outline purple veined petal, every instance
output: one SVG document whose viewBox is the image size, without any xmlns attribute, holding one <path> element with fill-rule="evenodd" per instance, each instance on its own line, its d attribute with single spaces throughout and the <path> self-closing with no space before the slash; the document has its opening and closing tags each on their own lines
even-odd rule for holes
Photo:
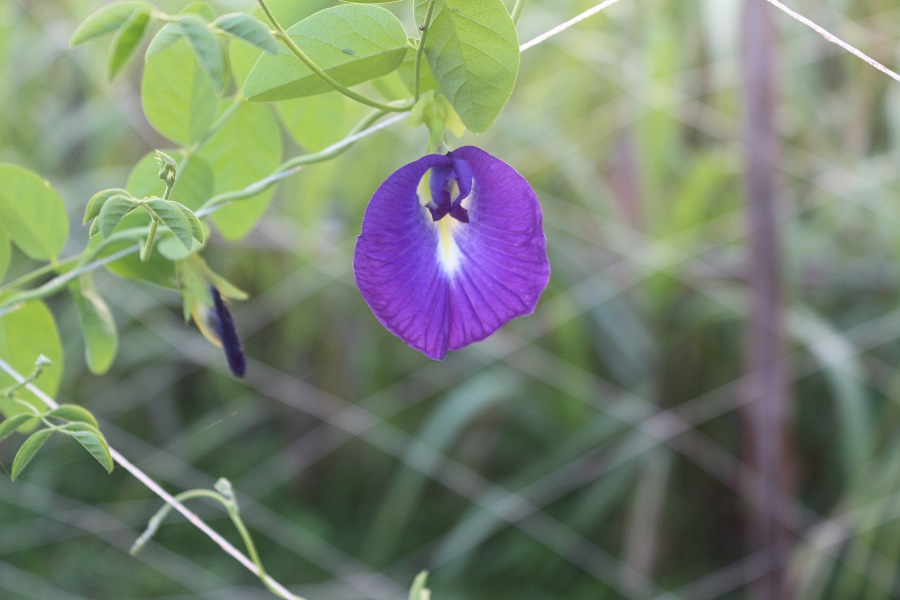
<svg viewBox="0 0 900 600">
<path fill-rule="evenodd" d="M 448 350 L 456 350 L 487 337 L 509 320 L 533 312 L 550 274 L 540 208 L 534 190 L 511 166 L 471 145 L 443 155 L 428 155 L 394 172 L 376 191 L 367 207 L 354 257 L 354 274 L 362 295 L 380 322 L 390 331 L 432 359 L 442 359 Z M 446 187 L 449 172 L 453 181 Z"/>
</svg>

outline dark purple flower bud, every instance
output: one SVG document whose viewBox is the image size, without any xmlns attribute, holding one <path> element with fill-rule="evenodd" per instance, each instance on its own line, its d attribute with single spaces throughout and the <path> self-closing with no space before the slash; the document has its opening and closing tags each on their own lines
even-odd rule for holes
<svg viewBox="0 0 900 600">
<path fill-rule="evenodd" d="M 354 271 L 359 290 L 379 321 L 390 331 L 432 359 L 442 359 L 448 350 L 455 350 L 485 338 L 509 320 L 533 312 L 550 274 L 540 207 L 534 190 L 512 167 L 478 148 L 467 146 L 443 155 L 428 155 L 394 172 L 376 191 L 367 207 L 354 256 Z"/>
<path fill-rule="evenodd" d="M 243 377 L 246 371 L 246 359 L 232 317 L 219 292 L 214 286 L 209 286 L 214 305 L 214 312 L 209 313 L 210 328 L 216 333 L 224 349 L 227 361 L 232 372 L 239 377 Z"/>
</svg>

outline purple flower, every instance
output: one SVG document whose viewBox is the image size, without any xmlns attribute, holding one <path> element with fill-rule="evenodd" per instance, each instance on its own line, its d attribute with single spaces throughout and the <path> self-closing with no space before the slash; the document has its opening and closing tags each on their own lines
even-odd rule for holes
<svg viewBox="0 0 900 600">
<path fill-rule="evenodd" d="M 444 155 L 428 155 L 394 172 L 374 194 L 366 210 L 354 257 L 354 271 L 359 290 L 379 321 L 394 334 L 432 359 L 442 359 L 448 350 L 455 350 L 485 338 L 511 319 L 532 313 L 550 275 L 539 204 L 533 189 L 512 167 L 478 148 L 466 146 Z"/>
</svg>

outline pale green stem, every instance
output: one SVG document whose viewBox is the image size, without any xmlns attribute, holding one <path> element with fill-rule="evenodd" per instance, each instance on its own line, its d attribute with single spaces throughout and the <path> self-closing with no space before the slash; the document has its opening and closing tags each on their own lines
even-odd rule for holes
<svg viewBox="0 0 900 600">
<path fill-rule="evenodd" d="M 304 166 L 331 159 L 346 151 L 352 144 L 355 136 L 367 129 L 379 119 L 385 115 L 385 111 L 379 110 L 366 116 L 353 128 L 345 139 L 317 153 L 303 155 L 295 157 L 283 163 L 270 175 L 247 186 L 243 189 L 216 195 L 203 204 L 196 214 L 203 217 L 223 205 L 230 202 L 251 197 L 260 193 L 277 182 L 298 171 Z"/>
<path fill-rule="evenodd" d="M 270 584 L 268 575 L 263 566 L 254 542 L 250 533 L 240 516 L 236 501 L 215 491 L 204 489 L 187 490 L 173 497 L 181 504 L 190 499 L 205 498 L 213 500 L 221 504 L 226 510 L 232 522 L 239 533 L 245 545 L 248 555 L 258 570 L 258 576 L 263 584 L 275 595 L 286 600 L 306 600 L 303 598 L 290 593 L 286 594 L 281 590 Z M 171 504 L 164 504 L 150 519 L 146 531 L 134 542 L 129 553 L 135 556 L 154 535 L 172 508 Z"/>
<path fill-rule="evenodd" d="M 516 0 L 513 8 L 511 12 L 511 17 L 513 22 L 517 23 L 520 17 L 524 7 L 526 0 Z"/>
<path fill-rule="evenodd" d="M 412 106 L 408 103 L 396 106 L 382 103 L 368 98 L 350 89 L 334 79 L 319 67 L 294 41 L 287 33 L 267 6 L 264 0 L 257 0 L 257 2 L 276 31 L 276 36 L 284 42 L 294 55 L 298 58 L 324 82 L 342 94 L 360 103 L 389 112 L 404 112 Z"/>
<path fill-rule="evenodd" d="M 420 95 L 421 59 L 424 52 L 425 42 L 430 27 L 434 6 L 437 0 L 429 0 L 429 2 L 422 25 L 420 27 L 422 33 L 416 50 L 415 63 L 414 86 L 414 98 L 413 103 L 418 102 Z"/>
<path fill-rule="evenodd" d="M 0 317 L 10 312 L 19 305 L 27 301 L 45 298 L 63 289 L 69 282 L 83 274 L 138 251 L 141 246 L 133 246 L 122 250 L 104 258 L 56 277 L 37 288 L 15 294 L 0 300 Z"/>
<path fill-rule="evenodd" d="M 159 222 L 156 217 L 152 217 L 147 237 L 140 254 L 140 258 L 141 262 L 147 262 L 149 259 L 152 252 L 155 237 Z M 168 193 L 170 188 L 166 188 Z"/>
<path fill-rule="evenodd" d="M 78 262 L 80 255 L 75 255 L 58 262 L 50 262 L 8 283 L 0 288 L 0 291 L 7 289 L 14 289 L 20 287 L 25 284 L 44 275 L 57 271 L 61 268 L 67 267 L 69 264 Z"/>
</svg>

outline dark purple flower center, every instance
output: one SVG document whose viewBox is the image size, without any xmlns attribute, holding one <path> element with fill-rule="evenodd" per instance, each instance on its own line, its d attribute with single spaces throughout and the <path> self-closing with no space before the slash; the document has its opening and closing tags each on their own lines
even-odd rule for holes
<svg viewBox="0 0 900 600">
<path fill-rule="evenodd" d="M 431 169 L 429 182 L 431 199 L 426 205 L 431 213 L 433 221 L 438 221 L 448 215 L 463 223 L 469 223 L 468 211 L 462 205 L 462 201 L 470 195 L 472 187 L 472 170 L 466 161 L 452 158 L 448 153 L 448 164 L 436 166 Z"/>
</svg>

